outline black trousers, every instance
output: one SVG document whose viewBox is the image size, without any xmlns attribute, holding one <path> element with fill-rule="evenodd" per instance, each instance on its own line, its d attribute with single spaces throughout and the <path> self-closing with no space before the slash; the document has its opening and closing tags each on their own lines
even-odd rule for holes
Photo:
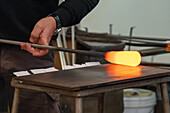
<svg viewBox="0 0 170 113">
<path fill-rule="evenodd" d="M 48 52 L 50 53 L 46 55 L 41 57 L 35 57 L 33 56 L 29 53 L 23 50 L 21 50 L 19 46 L 8 45 L 0 44 L 0 79 L 1 84 L 0 89 L 0 96 L 4 89 L 7 90 L 8 94 L 9 107 L 11 108 L 13 99 L 14 89 L 15 88 L 11 87 L 11 81 L 12 77 L 16 77 L 13 74 L 13 72 L 22 71 L 33 69 L 44 68 L 52 67 L 54 65 L 53 61 L 52 52 Z M 20 104 L 19 113 L 58 113 L 60 112 L 59 107 L 59 102 L 58 104 L 59 99 L 59 95 L 58 94 L 44 93 L 23 89 L 21 90 L 20 99 Z M 1 99 L 0 102 L 2 102 Z"/>
</svg>

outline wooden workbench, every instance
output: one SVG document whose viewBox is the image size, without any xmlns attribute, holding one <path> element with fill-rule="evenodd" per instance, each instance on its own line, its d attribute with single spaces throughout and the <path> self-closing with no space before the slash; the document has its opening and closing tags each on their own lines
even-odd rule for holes
<svg viewBox="0 0 170 113">
<path fill-rule="evenodd" d="M 103 94 L 110 91 L 128 88 L 148 85 L 155 84 L 160 84 L 162 93 L 164 109 L 164 113 L 170 113 L 169 103 L 168 98 L 167 87 L 166 82 L 170 82 L 170 70 L 163 69 L 151 67 L 142 66 L 134 67 L 120 65 L 110 64 L 104 64 L 106 65 L 95 66 L 76 69 L 56 72 L 52 72 L 43 74 L 32 75 L 28 76 L 18 77 L 13 78 L 12 83 L 11 83 L 14 88 L 15 86 L 15 93 L 13 103 L 12 113 L 16 113 L 18 112 L 19 104 L 19 93 L 21 88 L 34 90 L 44 92 L 53 92 L 68 96 L 74 97 L 76 101 L 75 103 L 76 109 L 76 113 L 82 113 L 82 98 L 86 96 L 97 94 L 99 94 L 99 102 L 100 108 L 98 108 L 98 113 L 103 113 L 103 109 L 102 105 L 103 99 Z"/>
</svg>

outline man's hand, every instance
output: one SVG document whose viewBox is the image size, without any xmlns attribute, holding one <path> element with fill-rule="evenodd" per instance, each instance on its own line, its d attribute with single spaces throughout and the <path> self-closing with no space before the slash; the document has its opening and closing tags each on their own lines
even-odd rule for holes
<svg viewBox="0 0 170 113">
<path fill-rule="evenodd" d="M 43 45 L 49 45 L 51 38 L 53 35 L 55 31 L 56 27 L 56 22 L 54 18 L 52 17 L 47 17 L 45 18 L 44 18 L 38 21 L 34 27 L 33 31 L 31 32 L 30 41 L 30 42 Z M 48 50 L 46 49 L 33 48 L 29 43 L 22 43 L 21 45 L 20 43 L 21 49 L 23 49 L 31 53 L 32 53 L 33 56 L 42 56 L 48 53 Z"/>
</svg>

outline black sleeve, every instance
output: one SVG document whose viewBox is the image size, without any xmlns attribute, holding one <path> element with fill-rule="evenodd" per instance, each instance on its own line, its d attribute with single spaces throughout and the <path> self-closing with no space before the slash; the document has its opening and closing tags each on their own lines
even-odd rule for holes
<svg viewBox="0 0 170 113">
<path fill-rule="evenodd" d="M 66 27 L 77 24 L 81 21 L 83 17 L 84 17 L 98 4 L 99 0 L 66 0 L 66 1 L 60 4 L 57 9 L 53 14 L 58 15 L 62 24 L 62 27 Z"/>
</svg>

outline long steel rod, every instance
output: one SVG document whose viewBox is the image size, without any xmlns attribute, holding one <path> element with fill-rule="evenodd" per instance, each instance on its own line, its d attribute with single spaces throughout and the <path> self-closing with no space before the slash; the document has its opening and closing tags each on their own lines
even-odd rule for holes
<svg viewBox="0 0 170 113">
<path fill-rule="evenodd" d="M 159 66 L 166 67 L 170 67 L 170 63 L 168 64 L 169 63 L 164 63 L 152 62 L 143 62 L 143 60 L 140 64 L 140 65 L 149 66 Z"/>
<path fill-rule="evenodd" d="M 88 38 L 88 41 L 89 40 L 95 40 L 93 39 L 95 38 L 99 39 L 103 39 L 104 36 L 106 41 L 106 39 L 111 40 L 122 40 L 126 42 L 129 42 L 129 38 L 122 38 L 122 36 L 118 36 L 106 35 L 107 36 L 103 35 L 103 37 L 99 36 L 97 37 L 95 36 L 91 36 L 92 37 L 94 38 L 91 38 L 90 37 L 89 39 L 90 35 L 76 35 L 76 37 L 80 38 L 84 37 L 82 38 Z M 164 41 L 159 41 L 151 40 L 147 41 L 149 40 L 134 39 L 134 36 L 133 38 L 132 36 L 131 41 L 140 43 L 151 44 L 167 44 L 163 42 L 166 42 Z M 67 37 L 70 37 L 68 34 Z"/>
<path fill-rule="evenodd" d="M 125 42 L 126 45 L 137 46 L 151 47 L 166 47 L 168 45 L 157 43 L 137 43 L 133 42 L 129 43 L 130 42 Z"/>
<path fill-rule="evenodd" d="M 82 31 L 77 31 L 77 35 L 78 37 L 81 36 L 85 36 L 98 37 L 102 37 L 115 38 L 129 40 L 129 38 L 132 38 L 130 36 L 118 35 L 110 35 L 106 33 L 91 33 L 87 32 L 89 33 Z M 133 39 L 145 40 L 158 41 L 165 41 L 170 40 L 169 38 L 165 38 L 157 37 L 158 38 L 150 37 L 141 37 L 133 36 Z"/>
<path fill-rule="evenodd" d="M 59 51 L 61 51 L 73 53 L 82 54 L 90 56 L 99 57 L 104 57 L 104 53 L 102 52 L 96 52 L 88 51 L 80 50 L 76 50 L 65 48 L 52 46 L 48 46 L 44 45 L 34 44 L 30 43 L 32 47 L 46 49 L 54 50 Z M 3 43 L 15 45 L 21 45 L 19 44 L 23 43 L 25 42 L 14 41 L 2 39 L 0 39 L 0 43 Z"/>
<path fill-rule="evenodd" d="M 142 55 L 140 56 L 147 56 L 160 54 L 169 53 L 165 50 L 167 49 L 162 47 L 160 48 L 155 48 L 151 49 L 141 50 L 138 52 Z"/>
<path fill-rule="evenodd" d="M 94 57 L 104 57 L 105 53 L 103 52 L 86 51 L 84 50 L 78 50 L 74 49 L 76 50 L 65 48 L 52 46 L 48 46 L 44 45 L 34 44 L 30 43 L 32 47 L 40 48 L 45 49 L 49 49 L 59 51 L 61 51 L 73 53 L 82 54 Z M 140 56 L 146 56 L 160 54 L 167 53 L 166 50 L 166 48 L 164 47 L 160 47 L 162 48 L 157 48 L 145 50 L 140 51 L 138 52 L 142 55 Z M 23 43 L 25 42 L 14 41 L 2 39 L 0 39 L 0 43 L 3 43 L 15 45 L 21 45 L 19 44 Z"/>
<path fill-rule="evenodd" d="M 165 42 L 164 40 L 164 42 L 160 41 L 153 41 L 155 40 L 151 41 L 146 41 L 148 40 L 144 41 L 139 39 L 140 40 L 136 39 L 133 39 L 133 36 L 131 39 L 131 43 L 129 43 L 129 39 L 128 38 L 124 40 L 125 43 L 129 45 L 131 45 L 131 44 L 133 40 L 133 45 L 138 45 L 138 44 L 142 45 L 140 44 L 148 46 L 162 47 L 166 47 L 167 46 Z M 112 37 L 109 35 L 104 37 L 106 37 L 104 40 L 103 37 L 100 36 L 92 38 L 89 38 L 87 34 L 87 36 L 80 35 L 79 37 L 79 35 L 76 37 L 81 38 L 85 38 L 85 40 L 88 39 L 86 40 L 95 41 L 100 41 L 98 40 L 103 41 L 107 41 L 105 40 L 109 41 L 107 40 L 113 41 L 113 39 L 116 41 L 121 40 L 121 36 Z M 69 35 L 66 36 L 69 37 Z M 135 42 L 137 43 L 134 43 Z"/>
</svg>

